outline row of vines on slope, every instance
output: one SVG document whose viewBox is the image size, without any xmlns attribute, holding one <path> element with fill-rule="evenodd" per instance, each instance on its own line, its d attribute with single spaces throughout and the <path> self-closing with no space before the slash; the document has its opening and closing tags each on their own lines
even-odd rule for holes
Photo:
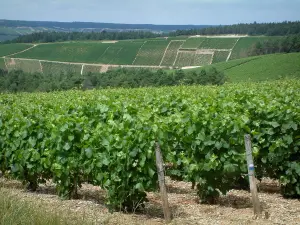
<svg viewBox="0 0 300 225">
<path fill-rule="evenodd" d="M 131 209 L 146 201 L 146 192 L 157 189 L 157 178 L 155 164 L 154 144 L 157 140 L 161 146 L 165 160 L 173 164 L 170 174 L 180 179 L 196 182 L 200 199 L 209 202 L 221 192 L 225 193 L 237 183 L 248 180 L 240 175 L 247 173 L 243 136 L 246 132 L 252 135 L 258 177 L 266 176 L 280 180 L 282 184 L 282 193 L 289 197 L 300 197 L 300 131 L 299 127 L 300 115 L 299 109 L 300 81 L 288 81 L 227 85 L 220 87 L 185 86 L 160 88 L 147 88 L 130 90 L 124 89 L 116 89 L 84 92 L 76 91 L 30 94 L 0 94 L 0 167 L 3 173 L 9 171 L 14 176 L 29 184 L 30 188 L 34 190 L 40 184 L 51 178 L 56 184 L 58 193 L 61 197 L 70 198 L 76 196 L 76 188 L 86 181 L 107 190 L 107 204 L 112 209 Z"/>
</svg>

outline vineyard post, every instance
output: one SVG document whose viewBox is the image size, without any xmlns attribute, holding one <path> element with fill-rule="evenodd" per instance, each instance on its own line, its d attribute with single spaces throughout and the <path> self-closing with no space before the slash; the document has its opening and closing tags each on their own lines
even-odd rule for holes
<svg viewBox="0 0 300 225">
<path fill-rule="evenodd" d="M 252 153 L 251 140 L 251 136 L 248 134 L 247 133 L 244 137 L 245 142 L 246 154 L 248 170 L 249 181 L 250 185 L 250 189 L 252 197 L 253 208 L 254 210 L 254 214 L 256 217 L 260 217 L 262 212 L 261 211 L 260 203 L 259 201 L 257 189 L 255 174 Z"/>
<path fill-rule="evenodd" d="M 167 223 L 170 223 L 171 221 L 171 211 L 170 211 L 168 199 L 166 187 L 165 183 L 164 168 L 163 160 L 159 144 L 160 143 L 156 142 L 156 163 L 158 175 L 159 184 L 160 188 L 160 192 L 162 201 L 163 210 L 165 219 Z"/>
</svg>

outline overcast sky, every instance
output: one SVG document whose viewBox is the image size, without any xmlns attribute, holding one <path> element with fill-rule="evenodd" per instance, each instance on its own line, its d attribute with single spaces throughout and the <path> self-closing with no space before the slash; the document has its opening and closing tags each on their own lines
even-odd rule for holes
<svg viewBox="0 0 300 225">
<path fill-rule="evenodd" d="M 214 25 L 223 24 L 232 24 L 244 22 L 272 22 L 288 20 L 300 20 L 300 0 L 0 0 L 0 19 L 36 20 L 47 21 L 75 21 L 98 22 L 126 23 L 169 24 L 195 24 L 199 25 L 204 24 Z"/>
</svg>

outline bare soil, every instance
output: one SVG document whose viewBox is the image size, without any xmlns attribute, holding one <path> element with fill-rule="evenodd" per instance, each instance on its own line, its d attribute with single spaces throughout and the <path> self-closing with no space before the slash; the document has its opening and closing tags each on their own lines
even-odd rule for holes
<svg viewBox="0 0 300 225">
<path fill-rule="evenodd" d="M 231 224 L 300 224 L 300 201 L 296 199 L 284 199 L 279 192 L 280 190 L 277 182 L 266 178 L 259 186 L 259 197 L 263 210 L 263 218 L 255 219 L 253 215 L 253 211 L 251 201 L 251 196 L 248 191 L 236 190 L 232 190 L 226 195 L 221 197 L 216 205 L 210 205 L 200 204 L 195 190 L 191 189 L 191 183 L 174 181 L 167 178 L 168 195 L 170 206 L 172 210 L 173 219 L 171 224 L 220 224 L 224 225 Z M 79 199 L 62 201 L 55 195 L 55 188 L 53 184 L 41 185 L 36 193 L 26 192 L 21 182 L 0 178 L 0 189 L 7 191 L 22 200 L 34 203 L 41 203 L 46 209 L 46 211 L 69 211 L 70 220 L 74 216 L 81 216 L 95 224 L 149 224 L 153 225 L 164 224 L 163 213 L 159 193 L 153 192 L 147 194 L 149 201 L 146 205 L 144 212 L 138 214 L 122 213 L 121 212 L 109 213 L 105 206 L 105 191 L 97 187 L 85 183 L 79 191 Z"/>
</svg>

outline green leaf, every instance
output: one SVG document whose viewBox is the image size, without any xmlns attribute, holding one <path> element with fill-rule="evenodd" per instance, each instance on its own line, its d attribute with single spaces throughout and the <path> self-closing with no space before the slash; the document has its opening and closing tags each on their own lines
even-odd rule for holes
<svg viewBox="0 0 300 225">
<path fill-rule="evenodd" d="M 87 148 L 86 150 L 85 148 L 85 155 L 88 157 L 86 158 L 91 158 L 93 154 L 93 152 L 91 148 Z"/>
<path fill-rule="evenodd" d="M 68 151 L 71 147 L 69 143 L 68 142 L 66 143 L 65 144 L 63 148 L 64 150 Z"/>
<path fill-rule="evenodd" d="M 276 122 L 270 122 L 269 124 L 273 126 L 273 128 L 279 127 L 281 125 Z"/>
<path fill-rule="evenodd" d="M 145 191 L 144 187 L 142 183 L 138 183 L 135 185 L 135 189 L 140 190 L 138 191 L 144 192 Z"/>
</svg>

